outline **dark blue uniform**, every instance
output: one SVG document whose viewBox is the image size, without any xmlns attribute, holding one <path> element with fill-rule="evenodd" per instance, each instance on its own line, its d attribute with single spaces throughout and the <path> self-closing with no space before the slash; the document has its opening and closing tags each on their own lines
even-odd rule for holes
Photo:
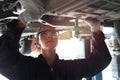
<svg viewBox="0 0 120 80">
<path fill-rule="evenodd" d="M 17 28 L 16 25 L 17 20 L 13 20 L 13 21 L 7 24 L 8 28 L 8 29 L 0 38 L 0 73 L 7 77 L 8 79 L 13 80 L 80 80 L 84 77 L 90 77 L 100 72 L 108 66 L 111 60 L 111 56 L 107 47 L 104 41 L 105 38 L 103 33 L 101 31 L 95 32 L 92 35 L 92 51 L 89 56 L 85 59 L 66 60 L 60 60 L 56 53 L 56 59 L 52 67 L 49 66 L 46 61 L 42 54 L 35 58 L 28 56 L 23 56 L 19 51 L 19 40 L 21 36 L 21 34 L 24 29 Z"/>
</svg>

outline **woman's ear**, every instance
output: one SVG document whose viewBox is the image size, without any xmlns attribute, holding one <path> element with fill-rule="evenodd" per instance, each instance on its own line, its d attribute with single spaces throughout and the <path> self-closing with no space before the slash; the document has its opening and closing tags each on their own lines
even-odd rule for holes
<svg viewBox="0 0 120 80">
<path fill-rule="evenodd" d="M 31 50 L 32 52 L 36 50 L 36 39 L 34 39 L 36 38 L 32 39 L 31 48 Z"/>
<path fill-rule="evenodd" d="M 36 46 L 37 50 L 39 51 L 41 48 L 41 46 L 37 41 Z"/>
<path fill-rule="evenodd" d="M 32 41 L 31 47 L 31 51 L 34 51 L 42 49 L 41 48 L 41 47 L 37 39 L 35 37 Z"/>
</svg>

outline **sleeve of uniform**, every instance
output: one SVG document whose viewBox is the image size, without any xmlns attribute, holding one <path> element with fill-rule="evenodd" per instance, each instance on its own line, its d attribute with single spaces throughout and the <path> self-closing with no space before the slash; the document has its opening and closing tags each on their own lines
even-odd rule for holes
<svg viewBox="0 0 120 80">
<path fill-rule="evenodd" d="M 92 34 L 93 35 L 92 38 L 92 51 L 89 57 L 84 60 L 83 59 L 83 64 L 84 64 L 86 65 L 82 66 L 83 72 L 84 73 L 82 73 L 84 77 L 89 77 L 94 75 L 100 72 L 108 66 L 111 60 L 111 56 L 106 44 L 104 40 L 105 40 L 105 39 L 104 35 L 102 31 L 97 31 Z"/>
<path fill-rule="evenodd" d="M 16 26 L 17 24 L 17 20 L 14 20 L 8 23 L 7 24 L 7 30 L 0 38 L 0 66 L 14 66 L 12 65 L 16 64 L 17 60 L 20 55 L 19 48 L 19 40 L 21 36 L 21 34 L 23 30 L 24 29 L 20 29 Z"/>
<path fill-rule="evenodd" d="M 100 72 L 108 66 L 112 58 L 109 51 L 105 42 L 105 38 L 103 32 L 102 31 L 98 31 L 93 33 L 92 44 L 92 52 L 88 59 L 88 63 L 89 61 L 91 63 L 91 67 L 88 68 L 88 72 L 89 70 L 88 74 L 90 74 L 87 76 L 91 75 L 90 76 L 97 74 L 99 72 Z M 90 67 L 90 64 L 89 65 Z"/>
<path fill-rule="evenodd" d="M 59 64 L 57 64 L 57 68 L 54 68 L 63 74 L 60 75 L 70 74 L 69 75 L 70 78 L 74 77 L 72 78 L 76 78 L 80 79 L 80 77 L 91 77 L 95 75 L 100 72 L 108 66 L 111 60 L 111 56 L 107 47 L 104 41 L 105 39 L 104 35 L 102 31 L 96 31 L 98 32 L 94 32 L 92 38 L 92 50 L 90 54 L 91 55 L 84 59 L 65 60 L 63 60 L 59 61 Z"/>
</svg>

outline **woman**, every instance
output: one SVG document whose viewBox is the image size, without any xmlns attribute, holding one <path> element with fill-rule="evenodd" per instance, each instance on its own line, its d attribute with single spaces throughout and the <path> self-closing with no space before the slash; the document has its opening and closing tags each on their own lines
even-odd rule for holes
<svg viewBox="0 0 120 80">
<path fill-rule="evenodd" d="M 23 30 L 24 30 L 24 24 L 22 24 L 22 22 L 18 20 L 14 20 L 6 25 L 9 27 L 5 34 L 3 34 L 0 38 L 0 73 L 2 74 L 11 80 L 80 80 L 84 77 L 91 77 L 100 72 L 108 66 L 111 60 L 111 56 L 106 45 L 104 41 L 105 38 L 104 35 L 100 29 L 100 22 L 96 19 L 90 19 L 90 18 L 85 21 L 89 22 L 92 30 L 92 51 L 90 55 L 90 56 L 85 59 L 65 60 L 60 60 L 57 54 L 56 53 L 56 48 L 58 41 L 58 32 L 54 27 L 46 25 L 42 26 L 41 25 L 39 30 L 38 30 L 36 47 L 38 52 L 39 52 L 39 56 L 35 58 L 30 56 L 25 56 L 19 53 L 19 40 Z"/>
<path fill-rule="evenodd" d="M 40 54 L 41 52 L 43 56 L 46 60 L 50 67 L 51 65 L 52 67 L 53 62 L 54 63 L 56 56 L 56 50 L 55 49 L 58 43 L 58 31 L 56 30 L 54 29 L 56 28 L 46 25 L 45 26 L 40 28 L 37 35 L 37 41 L 36 46 L 37 44 L 37 50 L 38 50 Z"/>
</svg>

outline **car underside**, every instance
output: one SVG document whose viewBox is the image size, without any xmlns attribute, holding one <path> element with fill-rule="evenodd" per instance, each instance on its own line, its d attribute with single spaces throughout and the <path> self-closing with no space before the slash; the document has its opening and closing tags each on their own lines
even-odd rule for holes
<svg viewBox="0 0 120 80">
<path fill-rule="evenodd" d="M 33 22 L 37 20 L 45 24 L 48 24 L 57 27 L 61 30 L 70 30 L 72 27 L 72 30 L 77 30 L 77 31 L 81 29 L 78 24 L 83 20 L 83 21 L 88 17 L 96 18 L 100 20 L 102 25 L 106 27 L 115 27 L 117 34 L 118 39 L 120 42 L 120 36 L 119 38 L 120 32 L 119 34 L 120 30 L 119 26 L 120 22 L 119 23 L 120 15 L 120 1 L 118 0 L 81 0 L 44 0 L 0 0 L 0 26 L 1 24 L 0 31 L 1 33 L 5 31 L 6 29 L 5 24 L 13 19 L 17 18 L 20 15 L 21 11 L 24 11 L 22 15 L 21 16 L 25 22 L 29 23 Z M 26 34 L 25 36 L 35 32 L 38 28 L 39 27 L 35 27 L 27 26 L 30 28 L 26 28 L 24 32 Z M 82 24 L 82 26 L 87 26 L 84 24 Z"/>
</svg>

